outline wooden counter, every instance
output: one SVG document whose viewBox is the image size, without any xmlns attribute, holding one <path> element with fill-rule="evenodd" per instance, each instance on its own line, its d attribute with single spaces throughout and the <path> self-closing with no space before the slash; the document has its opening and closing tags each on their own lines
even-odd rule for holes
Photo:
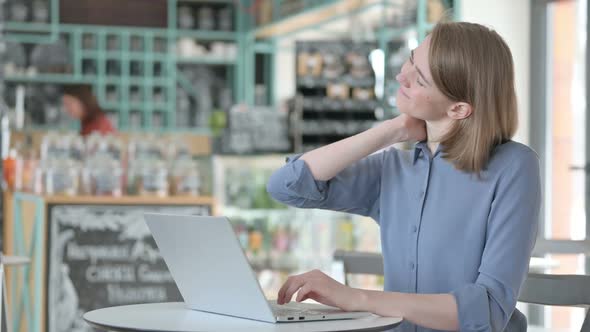
<svg viewBox="0 0 590 332">
<path fill-rule="evenodd" d="M 46 204 L 78 204 L 107 205 L 196 205 L 214 205 L 214 201 L 213 197 L 207 196 L 171 196 L 167 197 L 147 196 L 123 196 L 119 197 L 99 196 L 74 196 L 54 195 L 52 196 L 41 196 Z"/>
<path fill-rule="evenodd" d="M 83 323 L 81 315 L 85 311 L 98 307 L 131 302 L 157 302 L 161 300 L 176 299 L 179 295 L 173 283 L 142 218 L 142 213 L 146 211 L 186 214 L 215 214 L 215 200 L 211 197 L 188 197 L 124 196 L 120 197 L 92 196 L 48 196 L 19 193 L 5 193 L 5 211 L 3 251 L 7 255 L 28 256 L 32 263 L 23 267 L 12 267 L 7 269 L 8 305 L 13 331 L 50 332 L 68 331 Z"/>
</svg>

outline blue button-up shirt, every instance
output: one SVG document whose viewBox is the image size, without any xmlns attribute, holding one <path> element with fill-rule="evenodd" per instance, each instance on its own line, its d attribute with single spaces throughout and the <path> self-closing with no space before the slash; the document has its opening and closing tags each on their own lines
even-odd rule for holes
<svg viewBox="0 0 590 332">
<path fill-rule="evenodd" d="M 479 176 L 458 170 L 448 161 L 443 158 L 440 148 L 432 155 L 425 142 L 417 143 L 412 151 L 393 148 L 368 156 L 345 169 L 329 181 L 316 181 L 304 161 L 296 157 L 287 159 L 287 164 L 273 173 L 266 188 L 274 199 L 289 205 L 304 208 L 317 208 L 342 211 L 371 217 L 379 223 L 384 264 L 384 290 L 411 293 L 451 293 L 458 304 L 460 331 L 519 331 L 527 327 L 524 317 L 515 307 L 520 289 L 527 274 L 530 257 L 536 238 L 541 200 L 539 160 L 535 152 L 523 144 L 510 141 L 495 147 L 486 169 Z M 405 321 L 395 331 L 431 331 Z"/>
</svg>

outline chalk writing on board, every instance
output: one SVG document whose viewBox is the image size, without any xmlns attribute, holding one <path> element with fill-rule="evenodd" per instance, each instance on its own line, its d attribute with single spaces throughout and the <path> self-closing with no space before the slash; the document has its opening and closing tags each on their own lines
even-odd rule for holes
<svg viewBox="0 0 590 332">
<path fill-rule="evenodd" d="M 145 223 L 143 216 L 143 212 L 207 215 L 211 213 L 211 206 L 162 207 L 148 206 L 100 206 L 56 205 L 49 208 L 49 254 L 48 309 L 47 332 L 64 332 L 68 331 L 87 332 L 94 330 L 82 320 L 82 315 L 87 311 L 110 306 L 140 303 L 172 301 L 181 301 L 182 298 L 169 272 Z"/>
</svg>

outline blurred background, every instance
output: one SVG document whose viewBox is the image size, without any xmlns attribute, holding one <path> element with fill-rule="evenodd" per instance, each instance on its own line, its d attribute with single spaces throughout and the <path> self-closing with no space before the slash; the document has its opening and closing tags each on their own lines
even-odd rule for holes
<svg viewBox="0 0 590 332">
<path fill-rule="evenodd" d="M 481 23 L 499 31 L 511 48 L 515 63 L 520 124 L 515 140 L 532 146 L 542 161 L 544 196 L 542 221 L 530 271 L 563 274 L 589 274 L 590 232 L 587 219 L 590 191 L 588 184 L 587 49 L 587 0 L 497 0 L 101 0 L 0 0 L 0 150 L 2 157 L 1 243 L 5 255 L 27 256 L 31 261 L 25 266 L 7 268 L 8 310 L 11 331 L 93 331 L 80 317 L 85 311 L 113 305 L 180 300 L 179 294 L 140 215 L 146 211 L 228 216 L 266 295 L 272 299 L 287 276 L 318 268 L 338 279 L 345 278 L 331 257 L 336 249 L 380 252 L 378 225 L 371 219 L 327 211 L 294 209 L 272 201 L 264 189 L 268 178 L 291 154 L 304 152 L 355 134 L 395 116 L 396 75 L 409 55 L 441 18 Z M 577 330 L 583 321 L 585 309 L 519 305 L 532 324 L 555 330 Z M 357 276 L 349 281 L 353 286 L 381 289 L 382 277 Z"/>
</svg>

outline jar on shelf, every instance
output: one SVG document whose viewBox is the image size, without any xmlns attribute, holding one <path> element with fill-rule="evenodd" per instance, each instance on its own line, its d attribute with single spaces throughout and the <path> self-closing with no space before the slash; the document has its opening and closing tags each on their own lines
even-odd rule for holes
<svg viewBox="0 0 590 332">
<path fill-rule="evenodd" d="M 117 161 L 121 161 L 123 159 L 124 155 L 124 145 L 122 141 L 122 140 L 113 135 L 108 135 L 107 138 L 107 150 L 109 154 L 113 159 Z"/>
<path fill-rule="evenodd" d="M 142 160 L 136 160 L 129 163 L 127 168 L 126 179 L 126 193 L 129 195 L 139 195 L 139 190 L 141 179 L 141 168 Z"/>
<path fill-rule="evenodd" d="M 214 28 L 214 13 L 212 8 L 207 6 L 202 6 L 198 8 L 197 19 L 197 23 L 198 29 L 205 30 L 213 30 Z"/>
<path fill-rule="evenodd" d="M 195 161 L 186 159 L 188 160 L 178 160 L 173 166 L 171 174 L 171 191 L 172 195 L 180 196 L 185 195 L 192 196 L 196 196 L 200 194 L 200 189 L 201 185 L 200 180 L 200 174 L 197 163 Z"/>
<path fill-rule="evenodd" d="M 159 161 L 156 161 L 141 165 L 141 172 L 139 175 L 139 187 L 138 194 L 141 195 L 165 197 L 168 196 L 169 189 L 168 170 L 163 162 Z"/>
<path fill-rule="evenodd" d="M 86 156 L 86 149 L 84 141 L 82 137 L 78 135 L 73 135 L 72 134 L 65 136 L 65 137 L 69 158 L 70 158 L 77 162 L 83 162 Z"/>
<path fill-rule="evenodd" d="M 192 153 L 190 149 L 188 144 L 183 140 L 178 137 L 177 138 L 171 139 L 169 143 L 166 147 L 165 155 L 167 159 L 176 162 L 180 160 L 186 160 L 190 161 L 192 157 Z"/>
<path fill-rule="evenodd" d="M 14 189 L 16 176 L 16 169 L 17 161 L 18 157 L 16 149 L 10 149 L 8 155 L 2 160 L 3 164 L 2 169 L 3 183 L 4 185 L 0 187 L 4 188 L 4 186 L 10 189 Z"/>
<path fill-rule="evenodd" d="M 188 6 L 180 6 L 177 10 L 177 18 L 178 16 L 177 24 L 179 28 L 184 29 L 190 29 L 194 28 L 195 24 L 195 19 L 194 17 L 192 8 Z"/>
<path fill-rule="evenodd" d="M 223 31 L 231 31 L 233 27 L 233 18 L 232 20 L 233 14 L 232 9 L 228 6 L 226 6 L 217 10 L 217 29 Z"/>
<path fill-rule="evenodd" d="M 15 167 L 15 181 L 14 188 L 16 191 L 27 192 L 35 192 L 35 189 L 39 180 L 38 175 L 39 162 L 35 155 L 31 153 L 27 153 L 17 157 Z"/>
<path fill-rule="evenodd" d="M 64 195 L 73 196 L 78 194 L 79 188 L 79 166 L 73 160 L 55 160 L 53 161 L 47 162 L 43 172 L 45 193 L 51 195 Z"/>
<path fill-rule="evenodd" d="M 123 168 L 120 162 L 111 158 L 107 155 L 99 155 L 94 158 L 89 159 L 82 172 L 83 193 L 88 195 L 105 196 L 113 196 L 117 197 L 123 195 Z"/>
<path fill-rule="evenodd" d="M 128 149 L 127 151 L 129 160 L 138 160 L 142 159 L 151 160 L 162 161 L 166 159 L 166 152 L 167 142 L 163 141 L 161 137 L 159 137 L 152 135 L 144 135 L 142 136 L 134 136 L 129 140 Z"/>
<path fill-rule="evenodd" d="M 95 132 L 89 135 L 86 139 L 86 154 L 89 159 L 99 154 L 107 154 L 113 159 L 117 160 L 121 160 L 123 155 L 123 144 L 120 139 L 119 139 L 113 135 L 104 135 Z"/>
<path fill-rule="evenodd" d="M 61 139 L 59 134 L 55 133 L 49 133 L 43 137 L 40 148 L 40 158 L 45 161 L 49 160 L 53 158 L 58 158 L 63 157 L 63 153 L 62 148 L 63 143 Z"/>
</svg>

